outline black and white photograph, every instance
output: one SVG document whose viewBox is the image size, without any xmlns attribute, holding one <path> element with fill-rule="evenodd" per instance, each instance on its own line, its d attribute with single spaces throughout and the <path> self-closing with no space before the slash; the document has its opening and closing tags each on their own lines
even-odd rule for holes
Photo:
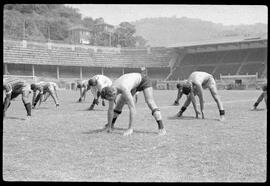
<svg viewBox="0 0 270 186">
<path fill-rule="evenodd" d="M 254 5 L 220 4 L 90 4 L 3 4 L 3 112 L 2 135 L 2 179 L 4 183 L 25 182 L 52 182 L 157 183 L 267 183 L 267 90 L 268 6 L 261 4 Z"/>
</svg>

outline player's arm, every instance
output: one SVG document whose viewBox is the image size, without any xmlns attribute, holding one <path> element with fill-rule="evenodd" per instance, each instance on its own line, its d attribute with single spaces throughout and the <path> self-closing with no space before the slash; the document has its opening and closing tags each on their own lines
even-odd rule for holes
<svg viewBox="0 0 270 186">
<path fill-rule="evenodd" d="M 196 83 L 195 82 L 197 93 L 198 91 L 198 95 L 200 104 L 200 108 L 202 116 L 202 119 L 204 119 L 204 112 L 203 114 L 204 106 L 203 91 L 203 89 L 201 85 L 202 84 Z"/>
<path fill-rule="evenodd" d="M 41 95 L 42 95 L 40 90 L 36 90 L 34 93 L 33 99 L 32 108 L 35 108 L 36 105 L 39 101 L 41 97 Z"/>
<path fill-rule="evenodd" d="M 109 100 L 109 105 L 107 113 L 107 117 L 108 125 L 107 131 L 110 132 L 111 132 L 112 124 L 113 117 L 114 113 L 114 110 L 113 112 L 115 105 L 115 103 L 112 99 L 110 102 Z"/>
<path fill-rule="evenodd" d="M 132 94 L 131 95 L 130 91 L 126 90 L 125 92 L 124 90 L 122 94 L 125 99 L 127 106 L 128 104 L 129 110 L 129 125 L 128 130 L 124 133 L 125 137 L 127 135 L 129 135 L 133 133 L 133 123 L 136 112 L 134 100 Z"/>
<path fill-rule="evenodd" d="M 133 128 L 132 127 L 133 122 L 135 114 L 136 114 L 136 111 L 133 97 L 130 92 L 126 92 L 122 93 L 126 100 L 126 102 L 129 108 L 129 129 Z"/>
<path fill-rule="evenodd" d="M 178 89 L 178 91 L 176 99 L 174 103 L 174 105 L 178 105 L 179 104 L 179 100 L 180 100 L 183 94 L 182 89 Z"/>
</svg>

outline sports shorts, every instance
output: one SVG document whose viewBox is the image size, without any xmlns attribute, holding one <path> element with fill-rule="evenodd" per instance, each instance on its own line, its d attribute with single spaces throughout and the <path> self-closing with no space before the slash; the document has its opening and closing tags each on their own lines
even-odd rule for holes
<svg viewBox="0 0 270 186">
<path fill-rule="evenodd" d="M 133 95 L 137 92 L 142 91 L 147 88 L 152 87 L 152 84 L 148 76 L 142 76 L 142 79 L 140 84 L 135 88 L 131 90 L 131 94 Z"/>
<path fill-rule="evenodd" d="M 202 83 L 202 88 L 205 89 L 207 88 L 216 87 L 216 83 L 213 77 L 210 77 L 208 80 Z"/>
</svg>

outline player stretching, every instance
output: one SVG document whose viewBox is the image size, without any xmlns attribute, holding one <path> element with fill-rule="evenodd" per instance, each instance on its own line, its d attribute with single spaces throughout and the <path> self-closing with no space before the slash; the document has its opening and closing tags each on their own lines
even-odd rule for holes
<svg viewBox="0 0 270 186">
<path fill-rule="evenodd" d="M 101 92 L 101 96 L 107 100 L 109 100 L 109 106 L 107 114 L 107 118 L 108 122 L 105 126 L 110 133 L 112 129 L 119 114 L 121 114 L 123 106 L 127 104 L 129 108 L 129 125 L 128 129 L 124 132 L 124 136 L 133 134 L 133 128 L 132 124 L 135 117 L 136 111 L 135 105 L 133 97 L 137 91 L 143 91 L 146 103 L 151 110 L 154 117 L 158 125 L 159 132 L 160 136 L 166 134 L 166 130 L 165 130 L 163 125 L 161 113 L 154 100 L 153 95 L 153 91 L 151 83 L 148 77 L 143 75 L 139 73 L 129 73 L 121 76 L 113 82 L 112 86 L 103 88 Z M 119 93 L 120 95 L 115 104 L 116 98 Z"/>
<path fill-rule="evenodd" d="M 177 86 L 178 91 L 176 100 L 175 100 L 173 105 L 178 106 L 179 105 L 179 101 L 181 98 L 183 94 L 182 88 L 183 90 L 183 85 L 188 81 L 186 80 L 183 81 L 179 81 L 181 82 L 177 83 L 176 88 Z"/>
<path fill-rule="evenodd" d="M 99 100 L 101 90 L 105 87 L 110 86 L 112 85 L 112 81 L 107 77 L 103 75 L 96 75 L 89 79 L 88 84 L 88 88 L 92 90 L 91 91 L 94 97 L 94 99 L 89 109 L 89 110 L 93 110 L 95 105 L 98 105 L 99 103 L 98 98 Z M 105 102 L 103 98 L 102 101 L 102 105 L 105 106 Z"/>
<path fill-rule="evenodd" d="M 5 113 L 10 105 L 12 100 L 21 94 L 23 103 L 27 112 L 27 118 L 29 119 L 31 115 L 31 102 L 29 97 L 31 93 L 30 84 L 26 83 L 24 80 L 16 79 L 7 79 L 9 80 L 4 80 L 3 85 L 3 89 L 5 92 L 5 98 L 3 106 L 3 117 L 5 117 Z"/>
<path fill-rule="evenodd" d="M 58 97 L 56 91 L 54 84 L 51 82 L 45 82 L 41 81 L 43 82 L 35 83 L 31 84 L 31 88 L 33 91 L 33 96 L 32 103 L 33 109 L 35 108 L 37 103 L 39 102 L 39 107 L 41 103 L 45 94 L 49 94 L 50 97 L 51 95 L 56 105 L 57 108 L 59 105 L 57 97 Z"/>
<path fill-rule="evenodd" d="M 57 84 L 53 82 L 50 82 L 54 88 L 55 94 L 57 98 L 58 99 L 59 99 L 57 93 Z M 52 95 L 48 92 L 47 91 L 44 95 L 44 96 L 43 102 L 47 102 L 45 101 Z"/>
<path fill-rule="evenodd" d="M 199 97 L 201 114 L 202 114 L 202 119 L 204 119 L 204 111 L 203 113 L 204 108 L 203 89 L 209 89 L 212 96 L 217 104 L 219 110 L 220 116 L 220 121 L 224 121 L 225 119 L 225 112 L 221 101 L 218 94 L 217 95 L 217 90 L 216 83 L 212 75 L 205 72 L 198 71 L 194 71 L 196 72 L 191 73 L 187 81 L 183 81 L 181 85 L 182 87 L 182 93 L 187 95 L 187 99 L 181 109 L 176 116 L 181 117 L 183 113 L 189 105 L 191 101 L 192 102 L 196 115 L 196 119 L 200 113 L 197 109 L 196 104 L 195 96 L 197 95 Z"/>
<path fill-rule="evenodd" d="M 260 95 L 257 100 L 254 104 L 252 110 L 256 110 L 258 105 L 259 105 L 260 102 L 264 99 L 266 106 L 266 110 L 267 108 L 267 83 L 263 85 L 262 88 L 263 91 Z"/>
<path fill-rule="evenodd" d="M 88 85 L 88 80 L 83 80 L 78 82 L 77 83 L 77 88 L 81 89 L 80 90 L 80 97 L 78 101 L 78 102 L 82 102 L 82 100 L 85 100 L 86 94 L 86 93 L 89 89 L 90 87 Z"/>
</svg>

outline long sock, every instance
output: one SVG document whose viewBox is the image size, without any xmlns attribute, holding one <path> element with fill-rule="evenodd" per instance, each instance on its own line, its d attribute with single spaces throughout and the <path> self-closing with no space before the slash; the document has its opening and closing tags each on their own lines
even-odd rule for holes
<svg viewBox="0 0 270 186">
<path fill-rule="evenodd" d="M 23 105 L 25 106 L 27 112 L 27 116 L 31 116 L 31 105 L 32 104 L 28 103 Z"/>
<path fill-rule="evenodd" d="M 225 110 L 219 110 L 220 114 L 220 116 L 225 115 Z"/>
<path fill-rule="evenodd" d="M 163 129 L 164 128 L 162 120 L 159 120 L 157 121 L 158 125 L 158 129 Z"/>
</svg>

